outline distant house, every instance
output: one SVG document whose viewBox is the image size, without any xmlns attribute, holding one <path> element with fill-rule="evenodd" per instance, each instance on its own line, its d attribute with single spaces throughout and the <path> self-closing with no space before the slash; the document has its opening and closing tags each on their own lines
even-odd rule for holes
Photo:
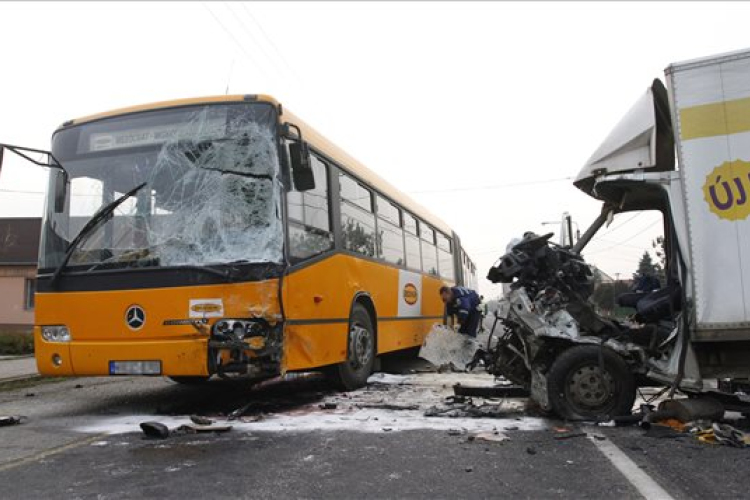
<svg viewBox="0 0 750 500">
<path fill-rule="evenodd" d="M 6 330 L 19 331 L 31 331 L 34 323 L 34 295 L 36 287 L 36 279 L 41 222 L 41 218 L 0 218 L 0 331 Z"/>
</svg>

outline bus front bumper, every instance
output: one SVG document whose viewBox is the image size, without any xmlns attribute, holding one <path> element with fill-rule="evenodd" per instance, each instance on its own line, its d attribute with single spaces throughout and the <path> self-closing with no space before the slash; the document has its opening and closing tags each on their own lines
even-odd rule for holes
<svg viewBox="0 0 750 500">
<path fill-rule="evenodd" d="M 202 376 L 209 376 L 207 349 L 208 338 L 152 341 L 89 341 L 49 342 L 42 339 L 39 331 L 35 331 L 35 354 L 39 373 L 48 376 L 93 376 L 126 375 Z"/>
</svg>

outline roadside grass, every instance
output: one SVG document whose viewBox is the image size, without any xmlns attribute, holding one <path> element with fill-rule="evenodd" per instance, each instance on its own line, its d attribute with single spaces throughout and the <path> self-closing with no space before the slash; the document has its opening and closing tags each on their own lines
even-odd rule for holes
<svg viewBox="0 0 750 500">
<path fill-rule="evenodd" d="M 0 329 L 0 355 L 20 355 L 33 354 L 34 350 L 33 335 L 31 332 L 11 329 Z"/>
<path fill-rule="evenodd" d="M 5 392 L 10 391 L 30 388 L 42 385 L 73 380 L 68 377 L 45 377 L 41 375 L 17 380 L 11 380 L 4 382 L 0 382 L 0 392 Z"/>
</svg>

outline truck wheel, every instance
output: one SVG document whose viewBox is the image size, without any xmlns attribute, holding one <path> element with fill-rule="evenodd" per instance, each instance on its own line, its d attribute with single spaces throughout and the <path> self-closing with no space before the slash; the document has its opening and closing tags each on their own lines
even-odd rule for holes
<svg viewBox="0 0 750 500">
<path fill-rule="evenodd" d="M 170 376 L 169 378 L 173 381 L 179 384 L 184 385 L 197 385 L 205 383 L 210 379 L 210 376 Z"/>
<path fill-rule="evenodd" d="M 627 365 L 620 356 L 610 349 L 592 345 L 573 347 L 563 352 L 553 363 L 547 375 L 548 395 L 551 408 L 559 416 L 567 420 L 585 420 L 610 419 L 616 416 L 630 415 L 635 399 L 636 389 L 634 378 Z M 600 353 L 603 361 L 603 373 L 600 366 Z"/>
<path fill-rule="evenodd" d="M 343 390 L 353 390 L 364 386 L 372 371 L 376 356 L 375 337 L 371 318 L 366 309 L 361 304 L 355 304 L 352 309 L 349 324 L 347 359 L 332 369 L 333 382 Z"/>
</svg>

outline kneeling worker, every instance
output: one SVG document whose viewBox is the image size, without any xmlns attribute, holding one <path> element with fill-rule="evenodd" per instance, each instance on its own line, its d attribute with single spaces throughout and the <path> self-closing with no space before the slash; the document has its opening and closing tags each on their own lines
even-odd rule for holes
<svg viewBox="0 0 750 500">
<path fill-rule="evenodd" d="M 478 328 L 481 320 L 481 314 L 478 308 L 481 302 L 478 294 L 473 290 L 463 287 L 451 287 L 443 286 L 440 290 L 440 296 L 445 305 L 448 316 L 456 316 L 460 326 L 459 333 L 467 335 L 471 337 L 476 337 Z"/>
</svg>

